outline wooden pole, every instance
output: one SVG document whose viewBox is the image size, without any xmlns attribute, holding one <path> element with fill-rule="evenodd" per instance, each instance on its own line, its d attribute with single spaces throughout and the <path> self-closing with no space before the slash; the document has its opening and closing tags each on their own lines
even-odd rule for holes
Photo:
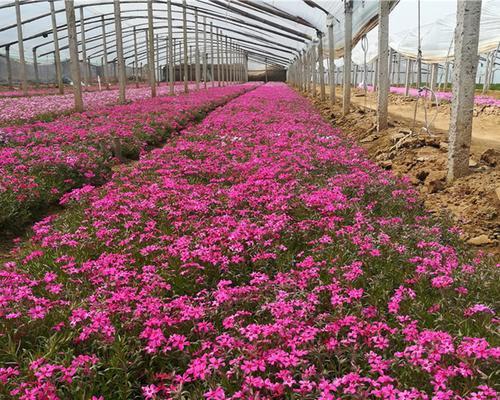
<svg viewBox="0 0 500 400">
<path fill-rule="evenodd" d="M 85 29 L 84 18 L 84 8 L 82 5 L 80 8 L 80 30 L 81 30 L 80 34 L 82 50 L 82 57 L 84 72 L 84 81 L 86 85 L 90 85 L 88 74 L 88 69 L 86 63 L 87 58 L 86 51 Z"/>
<path fill-rule="evenodd" d="M 56 76 L 56 80 L 58 88 L 59 94 L 64 94 L 64 87 L 62 79 L 62 70 L 59 45 L 57 27 L 54 5 L 54 0 L 49 0 L 50 10 L 51 16 L 52 32 L 54 44 L 54 56 Z"/>
<path fill-rule="evenodd" d="M 330 97 L 330 102 L 333 106 L 336 100 L 335 87 L 335 70 L 334 72 L 335 66 L 334 61 L 335 57 L 334 34 L 333 24 L 334 20 L 331 16 L 328 21 L 328 26 L 327 24 L 328 29 L 329 47 L 329 75 Z"/>
<path fill-rule="evenodd" d="M 351 58 L 352 36 L 352 13 L 353 7 L 352 0 L 345 0 L 345 27 L 344 50 L 343 85 L 343 115 L 348 114 L 350 109 L 351 93 Z"/>
<path fill-rule="evenodd" d="M 390 83 L 389 80 L 389 67 L 388 62 L 390 53 L 389 50 L 389 15 L 391 7 L 391 1 L 383 1 L 379 0 L 378 25 L 378 49 L 377 70 L 378 74 L 377 81 L 378 85 L 377 100 L 377 129 L 379 132 L 388 128 L 388 96 Z"/>
<path fill-rule="evenodd" d="M 447 180 L 452 181 L 468 174 L 474 102 L 475 82 L 478 60 L 478 46 L 481 10 L 482 2 L 475 0 L 460 0 L 457 6 L 457 24 L 455 30 L 454 50 L 455 60 L 452 78 L 452 96 L 448 154 L 448 169 Z"/>
<path fill-rule="evenodd" d="M 119 103 L 123 105 L 126 101 L 126 77 L 125 62 L 123 52 L 123 45 L 122 30 L 121 19 L 120 4 L 120 0 L 114 0 L 114 18 L 115 26 L 116 42 L 117 60 L 118 70 L 119 92 Z"/>
<path fill-rule="evenodd" d="M 184 92 L 187 93 L 188 91 L 188 55 L 187 32 L 187 11 L 186 0 L 183 0 L 182 4 L 183 6 L 183 41 L 184 63 Z"/>
<path fill-rule="evenodd" d="M 148 29 L 147 33 L 148 39 L 148 62 L 149 76 L 151 91 L 151 97 L 156 97 L 157 93 L 156 85 L 155 68 L 154 38 L 153 12 L 153 0 L 148 0 L 147 4 L 148 24 Z"/>
<path fill-rule="evenodd" d="M 175 64 L 175 53 L 173 43 L 173 37 L 172 14 L 172 9 L 171 0 L 168 0 L 167 3 L 168 25 L 168 41 L 169 51 L 171 58 L 169 65 L 169 91 L 170 95 L 174 95 L 174 82 L 175 78 L 174 74 L 175 74 L 174 68 Z"/>
<path fill-rule="evenodd" d="M 81 87 L 81 80 L 79 60 L 78 54 L 77 37 L 74 4 L 74 0 L 65 0 L 65 7 L 67 23 L 68 39 L 70 54 L 70 61 L 72 81 L 73 81 L 74 93 L 75 111 L 79 112 L 83 111 L 83 103 Z"/>
</svg>

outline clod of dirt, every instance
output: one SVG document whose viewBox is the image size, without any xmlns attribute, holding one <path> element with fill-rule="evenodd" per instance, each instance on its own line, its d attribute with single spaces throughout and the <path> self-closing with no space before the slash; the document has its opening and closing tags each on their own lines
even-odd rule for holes
<svg viewBox="0 0 500 400">
<path fill-rule="evenodd" d="M 489 149 L 482 153 L 480 160 L 486 164 L 492 167 L 494 167 L 499 163 L 500 159 L 500 152 L 494 149 L 489 148 L 491 149 Z"/>
<path fill-rule="evenodd" d="M 469 167 L 474 168 L 478 166 L 478 162 L 475 160 L 471 158 L 470 160 L 469 158 Z"/>
<path fill-rule="evenodd" d="M 482 235 L 477 236 L 468 240 L 467 243 L 472 245 L 479 246 L 490 244 L 494 243 L 493 242 L 486 234 L 482 234 Z"/>
<path fill-rule="evenodd" d="M 500 202 L 500 186 L 498 187 L 497 187 L 495 191 L 498 199 Z"/>
</svg>

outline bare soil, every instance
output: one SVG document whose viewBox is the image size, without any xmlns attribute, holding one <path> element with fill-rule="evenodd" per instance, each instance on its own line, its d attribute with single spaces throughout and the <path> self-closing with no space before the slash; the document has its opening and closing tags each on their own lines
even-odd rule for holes
<svg viewBox="0 0 500 400">
<path fill-rule="evenodd" d="M 500 108 L 488 106 L 475 106 L 470 164 L 470 174 L 450 184 L 446 183 L 447 150 L 450 104 L 442 103 L 438 107 L 427 104 L 426 111 L 421 99 L 418 104 L 415 122 L 414 115 L 416 99 L 390 94 L 389 117 L 389 129 L 383 132 L 376 133 L 376 95 L 370 92 L 365 99 L 363 90 L 353 89 L 351 112 L 346 116 L 342 116 L 341 93 L 337 89 L 337 103 L 331 106 L 328 99 L 322 102 L 317 98 L 310 98 L 324 116 L 360 144 L 372 159 L 384 168 L 392 170 L 399 175 L 406 175 L 419 191 L 424 204 L 431 212 L 451 218 L 463 231 L 463 239 L 473 247 L 500 256 Z"/>
</svg>

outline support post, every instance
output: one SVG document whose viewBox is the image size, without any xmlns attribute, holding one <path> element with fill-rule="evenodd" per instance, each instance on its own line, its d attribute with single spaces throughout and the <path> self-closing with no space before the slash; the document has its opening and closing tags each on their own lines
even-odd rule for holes
<svg viewBox="0 0 500 400">
<path fill-rule="evenodd" d="M 10 54 L 10 46 L 6 46 L 5 48 L 6 50 L 6 57 L 7 67 L 8 83 L 9 89 L 12 89 L 13 87 L 12 70 Z"/>
<path fill-rule="evenodd" d="M 153 0 L 148 0 L 147 4 L 148 24 L 147 38 L 148 46 L 148 68 L 151 91 L 151 97 L 156 97 L 157 93 L 156 85 L 155 68 L 154 40 L 153 12 Z"/>
<path fill-rule="evenodd" d="M 437 87 L 437 81 L 439 68 L 439 64 L 435 63 L 434 62 L 431 66 L 431 72 L 430 89 L 433 91 L 435 91 Z"/>
<path fill-rule="evenodd" d="M 221 85 L 221 66 L 220 61 L 221 63 L 220 44 L 220 33 L 218 29 L 217 29 L 216 33 L 217 51 L 217 75 L 218 87 L 222 86 Z"/>
<path fill-rule="evenodd" d="M 311 58 L 312 78 L 312 93 L 313 97 L 317 97 L 317 77 L 316 58 L 317 60 L 316 53 L 316 46 L 313 44 L 311 48 Z"/>
<path fill-rule="evenodd" d="M 86 51 L 85 27 L 84 20 L 84 8 L 82 5 L 80 8 L 80 34 L 82 50 L 82 57 L 84 72 L 84 81 L 86 85 L 89 85 L 88 69 L 86 63 L 87 58 Z"/>
<path fill-rule="evenodd" d="M 318 46 L 318 54 L 319 70 L 320 92 L 320 98 L 323 102 L 324 101 L 326 96 L 325 89 L 324 71 L 323 54 L 323 34 L 320 32 L 318 32 L 318 37 L 319 41 Z"/>
<path fill-rule="evenodd" d="M 406 63 L 405 82 L 405 96 L 408 97 L 409 95 L 410 82 L 411 68 L 412 60 L 408 58 L 406 58 Z"/>
<path fill-rule="evenodd" d="M 182 4 L 183 8 L 183 44 L 184 66 L 184 92 L 188 94 L 188 55 L 187 32 L 187 11 L 186 0 L 183 0 Z"/>
<path fill-rule="evenodd" d="M 155 56 L 156 66 L 156 79 L 157 86 L 160 86 L 161 76 L 161 71 L 159 59 L 160 59 L 160 51 L 159 34 L 156 34 L 156 52 Z"/>
<path fill-rule="evenodd" d="M 203 17 L 203 74 L 204 88 L 207 89 L 207 59 L 208 55 L 207 50 L 207 32 L 206 21 L 206 17 Z"/>
<path fill-rule="evenodd" d="M 352 0 L 345 0 L 345 10 L 344 8 L 345 16 L 345 24 L 344 47 L 344 56 L 343 79 L 343 115 L 347 115 L 349 113 L 351 97 L 351 58 L 352 36 L 352 15 L 353 7 Z"/>
<path fill-rule="evenodd" d="M 139 87 L 139 71 L 138 57 L 137 46 L 137 37 L 136 26 L 134 26 L 133 29 L 134 49 L 134 55 L 135 75 L 135 81 L 136 87 Z"/>
<path fill-rule="evenodd" d="M 21 70 L 21 82 L 23 93 L 26 96 L 28 93 L 27 78 L 26 64 L 25 62 L 24 47 L 24 43 L 22 26 L 20 6 L 20 0 L 15 0 L 15 6 L 17 26 L 17 34 L 19 54 Z"/>
<path fill-rule="evenodd" d="M 401 67 L 401 60 L 402 62 L 401 54 L 398 53 L 398 60 L 397 62 L 398 66 L 397 79 L 396 81 L 398 86 L 400 85 L 401 81 L 401 72 L 402 74 Z"/>
<path fill-rule="evenodd" d="M 265 57 L 265 81 L 267 84 L 268 80 L 268 76 L 267 63 L 267 57 Z"/>
<path fill-rule="evenodd" d="M 213 24 L 214 23 L 210 22 L 210 40 L 211 60 L 211 79 L 212 87 L 215 87 L 215 78 L 214 59 L 214 45 L 213 28 Z"/>
<path fill-rule="evenodd" d="M 68 35 L 68 39 L 70 54 L 70 62 L 74 93 L 75 111 L 79 112 L 83 111 L 83 103 L 81 87 L 81 79 L 79 62 L 77 40 L 76 24 L 74 6 L 74 0 L 65 0 L 65 6 Z"/>
<path fill-rule="evenodd" d="M 200 82 L 200 56 L 199 43 L 198 22 L 198 11 L 199 10 L 195 9 L 195 21 L 194 25 L 195 33 L 195 84 L 196 90 L 199 90 Z"/>
<path fill-rule="evenodd" d="M 172 14 L 172 9 L 171 0 L 167 1 L 168 25 L 168 43 L 170 56 L 171 58 L 169 64 L 169 91 L 170 95 L 174 95 L 174 85 L 175 75 L 174 77 L 175 72 L 174 68 L 175 64 L 175 53 L 173 43 L 173 37 Z"/>
<path fill-rule="evenodd" d="M 328 29 L 329 53 L 329 75 L 330 97 L 330 103 L 333 105 L 336 99 L 335 86 L 335 70 L 334 72 L 335 66 L 334 61 L 335 57 L 334 32 L 333 26 L 334 20 L 332 16 L 329 16 L 327 25 Z"/>
<path fill-rule="evenodd" d="M 125 62 L 123 52 L 123 45 L 122 30 L 121 19 L 120 4 L 120 0 L 114 0 L 114 13 L 116 41 L 117 62 L 118 66 L 119 95 L 119 103 L 123 105 L 126 101 L 126 79 Z"/>
<path fill-rule="evenodd" d="M 35 46 L 32 50 L 33 54 L 33 61 L 35 77 L 35 86 L 38 87 L 39 87 L 40 82 L 39 77 L 38 63 L 37 58 L 37 53 L 36 55 L 37 50 Z"/>
<path fill-rule="evenodd" d="M 452 94 L 451 113 L 449 133 L 448 164 L 447 180 L 452 181 L 467 174 L 469 170 L 469 161 L 472 126 L 475 85 L 475 79 L 477 71 L 479 31 L 482 1 L 473 0 L 463 0 L 458 2 L 457 9 L 457 22 L 455 33 L 454 47 L 455 61 L 452 78 Z"/>
<path fill-rule="evenodd" d="M 388 44 L 389 40 L 389 16 L 391 5 L 391 1 L 379 1 L 378 26 L 378 58 L 377 62 L 378 68 L 378 77 L 377 81 L 378 85 L 377 100 L 377 129 L 379 132 L 388 128 L 388 96 L 390 83 L 389 80 L 389 67 L 388 62 L 390 53 Z"/>
<path fill-rule="evenodd" d="M 107 48 L 107 43 L 106 32 L 104 16 L 102 14 L 101 16 L 102 37 L 103 47 L 103 61 L 102 66 L 103 72 L 102 70 L 103 76 L 103 82 L 108 89 L 109 89 L 108 75 L 108 69 Z"/>
<path fill-rule="evenodd" d="M 52 32 L 54 44 L 54 51 L 56 78 L 56 80 L 58 87 L 59 94 L 64 94 L 64 87 L 62 79 L 62 69 L 59 44 L 57 26 L 55 14 L 54 4 L 54 0 L 49 0 L 51 16 Z"/>
</svg>

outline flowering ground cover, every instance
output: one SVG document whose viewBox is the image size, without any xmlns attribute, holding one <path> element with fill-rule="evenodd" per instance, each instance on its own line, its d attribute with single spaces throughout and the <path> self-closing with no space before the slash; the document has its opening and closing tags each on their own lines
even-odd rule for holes
<svg viewBox="0 0 500 400">
<path fill-rule="evenodd" d="M 478 105 L 489 105 L 495 107 L 500 107 L 500 99 L 497 99 L 491 96 L 483 95 L 476 95 L 474 98 L 474 103 Z M 414 88 L 409 88 L 409 94 L 411 97 L 426 96 L 430 98 L 432 96 L 431 92 L 426 90 L 419 93 L 418 89 Z M 443 101 L 451 102 L 452 98 L 452 92 L 446 92 L 436 91 L 435 94 L 438 100 Z M 405 94 L 405 87 L 390 87 L 390 92 L 396 94 L 401 95 Z M 367 87 L 369 91 L 373 91 L 373 86 L 369 86 Z"/>
<path fill-rule="evenodd" d="M 74 98 L 72 93 L 61 95 L 57 94 L 40 96 L 16 97 L 0 97 L 0 125 L 19 123 L 26 121 L 39 120 L 51 120 L 61 114 L 70 112 L 74 107 Z M 119 91 L 116 87 L 109 90 L 95 91 L 96 90 L 83 92 L 84 105 L 86 110 L 98 110 L 111 105 L 118 104 Z M 127 87 L 127 101 L 136 101 L 146 99 L 150 97 L 150 88 L 146 86 L 137 87 Z M 169 94 L 169 87 L 166 85 L 162 85 L 157 88 L 157 92 L 159 96 Z M 183 85 L 178 83 L 174 88 L 176 93 L 180 93 L 184 90 Z M 195 85 L 191 82 L 188 89 L 193 90 Z"/>
<path fill-rule="evenodd" d="M 200 120 L 209 111 L 251 88 L 255 84 L 246 84 L 210 89 L 177 96 L 161 96 L 154 99 L 141 100 L 130 104 L 74 114 L 48 122 L 39 122 L 15 126 L 0 128 L 0 231 L 20 227 L 60 198 L 68 190 L 82 185 L 86 183 L 101 184 L 109 178 L 112 166 L 125 159 L 137 159 L 140 153 L 162 142 L 174 131 L 178 130 L 194 120 Z"/>
<path fill-rule="evenodd" d="M 414 190 L 405 182 L 376 166 L 343 134 L 326 123 L 305 99 L 284 85 L 267 85 L 243 95 L 210 114 L 203 122 L 169 139 L 163 148 L 152 151 L 134 165 L 123 165 L 101 189 L 87 186 L 65 195 L 62 202 L 69 205 L 66 213 L 37 222 L 32 242 L 18 250 L 0 272 L 0 393 L 7 397 L 26 399 L 268 399 L 495 399 L 494 382 L 499 350 L 494 344 L 498 320 L 490 304 L 496 300 L 494 269 L 462 251 L 455 230 L 431 219 L 419 204 Z"/>
</svg>

